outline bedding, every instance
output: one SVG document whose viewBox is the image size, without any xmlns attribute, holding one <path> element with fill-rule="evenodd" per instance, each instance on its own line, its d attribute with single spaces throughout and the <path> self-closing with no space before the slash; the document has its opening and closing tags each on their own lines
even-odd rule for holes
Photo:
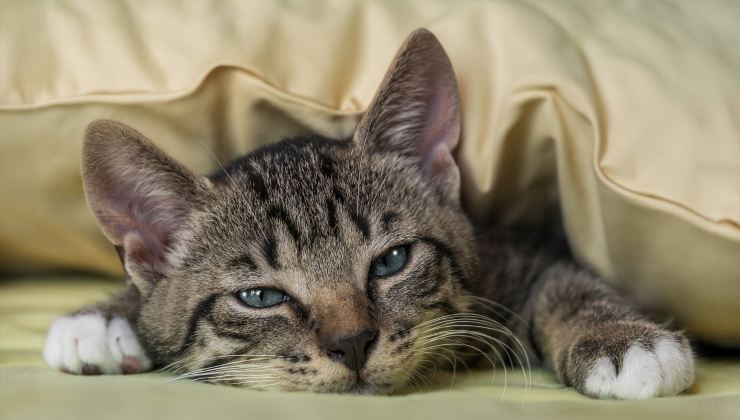
<svg viewBox="0 0 740 420">
<path fill-rule="evenodd" d="M 412 394 L 397 396 L 362 396 L 258 391 L 175 379 L 172 374 L 152 373 L 137 375 L 78 376 L 58 372 L 47 367 L 40 355 L 48 324 L 55 317 L 106 297 L 121 287 L 103 278 L 69 275 L 9 278 L 0 285 L 0 419 L 138 419 L 142 420 L 170 418 L 187 419 L 367 419 L 390 418 L 425 419 L 475 418 L 622 419 L 659 418 L 686 419 L 707 418 L 723 420 L 735 418 L 740 402 L 740 358 L 699 358 L 697 381 L 684 395 L 641 401 L 602 401 L 590 399 L 560 384 L 547 371 L 535 369 L 525 378 L 520 369 L 510 368 L 505 374 L 502 369 L 467 372 L 459 370 L 454 377 L 442 375 L 424 388 L 415 388 Z"/>
<path fill-rule="evenodd" d="M 337 138 L 349 136 L 401 41 L 416 27 L 428 27 L 449 51 L 462 92 L 463 136 L 456 154 L 461 165 L 466 206 L 476 218 L 516 223 L 538 223 L 549 219 L 557 206 L 576 257 L 662 315 L 670 314 L 695 337 L 723 345 L 740 345 L 740 82 L 740 54 L 740 3 L 731 0 L 699 1 L 466 1 L 420 0 L 283 2 L 265 1 L 68 2 L 7 0 L 0 5 L 0 274 L 0 418 L 115 418 L 176 416 L 340 418 L 490 416 L 554 418 L 652 416 L 727 418 L 740 406 L 740 366 L 737 359 L 700 359 L 698 381 L 687 396 L 639 402 L 597 402 L 560 387 L 543 371 L 534 371 L 532 388 L 525 393 L 521 373 L 509 372 L 505 396 L 501 371 L 491 385 L 489 372 L 461 375 L 426 392 L 391 398 L 265 393 L 177 381 L 164 374 L 87 378 L 64 375 L 44 367 L 40 354 L 45 331 L 53 317 L 95 300 L 121 285 L 118 258 L 95 224 L 84 201 L 80 173 L 80 149 L 83 130 L 92 119 L 111 118 L 135 126 L 169 154 L 200 171 L 208 173 L 235 156 L 289 136 L 314 132 Z M 93 274 L 89 281 L 60 273 Z"/>
<path fill-rule="evenodd" d="M 689 0 L 665 2 L 557 1 L 449 1 L 191 2 L 40 2 L 6 1 L 0 14 L 0 209 L 0 272 L 74 270 L 121 276 L 116 255 L 96 227 L 84 201 L 79 173 L 81 134 L 90 120 L 113 118 L 136 127 L 172 155 L 204 173 L 217 169 L 218 163 L 286 136 L 315 132 L 334 137 L 348 136 L 379 82 L 397 47 L 412 29 L 423 26 L 434 31 L 449 52 L 462 90 L 463 137 L 457 154 L 462 170 L 465 201 L 474 217 L 505 222 L 537 223 L 550 216 L 559 195 L 563 223 L 577 258 L 651 307 L 672 315 L 696 335 L 718 343 L 740 344 L 740 161 L 740 59 L 735 49 L 740 42 L 740 4 L 730 0 L 706 4 Z"/>
</svg>

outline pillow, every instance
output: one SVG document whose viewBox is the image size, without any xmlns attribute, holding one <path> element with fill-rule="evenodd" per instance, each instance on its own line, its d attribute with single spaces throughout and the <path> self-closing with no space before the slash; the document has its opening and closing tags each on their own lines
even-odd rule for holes
<svg viewBox="0 0 740 420">
<path fill-rule="evenodd" d="M 689 0 L 669 2 L 538 2 L 356 1 L 303 3 L 222 1 L 217 8 L 198 2 L 59 2 L 47 1 L 6 3 L 0 16 L 0 271 L 7 272 L 82 270 L 121 276 L 115 253 L 97 228 L 85 205 L 80 178 L 81 135 L 89 122 L 103 117 L 123 121 L 146 134 L 168 153 L 197 170 L 207 173 L 219 167 L 211 153 L 222 162 L 283 137 L 314 132 L 334 137 L 348 136 L 378 85 L 398 46 L 411 30 L 425 25 L 439 37 L 454 64 L 462 92 L 463 137 L 457 153 L 463 176 L 465 202 L 473 217 L 515 223 L 541 222 L 559 203 L 566 232 L 578 258 L 653 309 L 671 313 L 696 336 L 719 343 L 740 345 L 740 91 L 737 45 L 740 40 L 740 5 L 733 1 L 702 3 Z"/>
</svg>

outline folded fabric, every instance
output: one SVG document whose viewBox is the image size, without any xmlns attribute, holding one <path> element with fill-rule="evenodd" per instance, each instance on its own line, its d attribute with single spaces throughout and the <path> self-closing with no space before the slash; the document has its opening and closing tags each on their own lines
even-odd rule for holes
<svg viewBox="0 0 740 420">
<path fill-rule="evenodd" d="M 315 132 L 334 137 L 347 137 L 374 92 L 397 47 L 411 30 L 424 25 L 438 36 L 452 58 L 462 91 L 463 137 L 457 154 L 462 170 L 465 202 L 473 217 L 509 223 L 534 223 L 546 220 L 559 203 L 566 232 L 577 257 L 652 308 L 672 314 L 696 336 L 728 344 L 740 344 L 740 84 L 736 76 L 740 73 L 740 3 L 733 1 L 612 2 L 606 1 L 325 1 L 305 3 L 224 1 L 216 2 L 55 2 L 5 1 L 0 18 L 0 272 L 84 270 L 120 276 L 116 255 L 98 230 L 85 205 L 79 172 L 81 136 L 88 122 L 98 118 L 116 119 L 138 128 L 169 153 L 199 171 L 210 172 L 221 162 L 287 136 Z"/>
</svg>

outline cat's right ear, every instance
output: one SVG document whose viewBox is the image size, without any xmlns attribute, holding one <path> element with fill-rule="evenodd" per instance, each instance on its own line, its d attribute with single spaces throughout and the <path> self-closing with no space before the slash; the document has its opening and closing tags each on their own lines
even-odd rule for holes
<svg viewBox="0 0 740 420">
<path fill-rule="evenodd" d="M 154 283 L 165 277 L 173 261 L 171 254 L 191 212 L 203 204 L 211 191 L 210 181 L 205 177 L 194 173 L 162 152 L 140 133 L 124 124 L 107 120 L 99 120 L 88 125 L 83 144 L 83 178 L 86 198 L 93 213 L 103 232 L 115 246 L 132 281 L 141 292 L 146 293 Z"/>
<path fill-rule="evenodd" d="M 443 193 L 455 199 L 459 199 L 459 171 L 452 154 L 459 140 L 461 125 L 458 88 L 454 71 L 449 59 L 441 44 L 433 34 L 425 29 L 418 29 L 411 34 L 398 52 L 368 109 L 359 123 L 354 135 L 354 142 L 373 152 L 400 154 L 417 164 L 427 182 Z"/>
</svg>

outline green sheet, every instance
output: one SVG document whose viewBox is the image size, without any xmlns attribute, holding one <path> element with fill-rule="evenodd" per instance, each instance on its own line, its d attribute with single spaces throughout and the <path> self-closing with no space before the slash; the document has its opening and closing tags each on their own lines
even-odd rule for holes
<svg viewBox="0 0 740 420">
<path fill-rule="evenodd" d="M 640 401 L 604 401 L 592 400 L 562 386 L 546 370 L 532 369 L 531 381 L 519 370 L 482 371 L 441 376 L 423 390 L 402 396 L 360 396 L 299 393 L 264 392 L 176 380 L 167 373 L 120 376 L 75 376 L 54 371 L 45 366 L 41 354 L 46 329 L 54 317 L 105 297 L 121 285 L 108 280 L 73 277 L 5 279 L 0 282 L 0 419 L 163 419 L 167 418 L 211 420 L 232 418 L 251 419 L 385 419 L 532 418 L 565 419 L 583 418 L 614 419 L 648 418 L 655 419 L 705 419 L 740 418 L 740 359 L 699 359 L 697 383 L 682 396 Z"/>
</svg>

